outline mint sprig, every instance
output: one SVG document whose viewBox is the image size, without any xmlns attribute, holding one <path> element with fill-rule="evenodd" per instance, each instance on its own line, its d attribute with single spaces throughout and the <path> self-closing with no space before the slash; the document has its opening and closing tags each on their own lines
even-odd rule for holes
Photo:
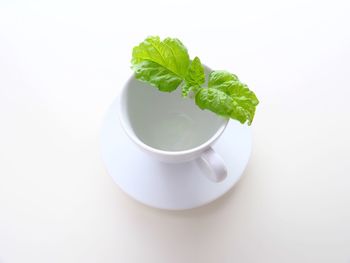
<svg viewBox="0 0 350 263">
<path fill-rule="evenodd" d="M 197 56 L 191 61 L 187 50 L 180 40 L 173 38 L 165 38 L 162 42 L 158 36 L 152 36 L 147 38 L 137 46 L 133 48 L 131 64 L 137 79 L 146 82 L 164 92 L 171 92 L 175 90 L 181 85 L 183 97 L 188 97 L 189 93 L 194 93 L 195 101 L 199 108 L 209 110 L 221 116 L 237 120 L 243 124 L 246 122 L 251 126 L 255 113 L 255 109 L 259 102 L 255 94 L 246 85 L 239 81 L 237 76 L 226 71 L 213 71 L 209 74 L 208 87 L 201 86 L 205 83 L 205 77 L 204 68 Z"/>
</svg>

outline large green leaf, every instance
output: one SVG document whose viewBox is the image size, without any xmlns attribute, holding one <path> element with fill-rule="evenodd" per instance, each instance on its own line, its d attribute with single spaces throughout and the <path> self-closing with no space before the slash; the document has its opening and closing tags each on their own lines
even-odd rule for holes
<svg viewBox="0 0 350 263">
<path fill-rule="evenodd" d="M 160 90 L 169 92 L 175 90 L 180 84 L 186 78 L 190 63 L 188 52 L 184 45 L 176 38 L 166 38 L 162 42 L 158 36 L 152 36 L 147 38 L 141 43 L 133 49 L 132 58 L 132 67 L 135 72 L 136 78 L 151 84 Z"/>
</svg>

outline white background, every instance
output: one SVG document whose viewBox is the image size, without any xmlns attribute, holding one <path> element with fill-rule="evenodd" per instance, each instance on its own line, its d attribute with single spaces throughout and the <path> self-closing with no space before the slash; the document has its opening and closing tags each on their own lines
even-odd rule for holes
<svg viewBox="0 0 350 263">
<path fill-rule="evenodd" d="M 17 1 L 1 0 L 0 5 L 0 263 L 35 262 L 153 262 L 241 262 L 279 262 L 350 262 L 350 105 L 350 10 L 347 1 L 184 1 L 70 1 Z M 98 134 L 104 113 L 131 72 L 129 67 L 131 48 L 151 34 L 181 38 L 192 56 L 198 55 L 204 63 L 215 69 L 226 69 L 235 73 L 255 91 L 261 101 L 253 124 L 254 134 L 253 154 L 246 172 L 237 186 L 220 200 L 199 209 L 181 212 L 168 212 L 149 208 L 137 203 L 120 191 L 106 172 L 100 160 Z"/>
</svg>

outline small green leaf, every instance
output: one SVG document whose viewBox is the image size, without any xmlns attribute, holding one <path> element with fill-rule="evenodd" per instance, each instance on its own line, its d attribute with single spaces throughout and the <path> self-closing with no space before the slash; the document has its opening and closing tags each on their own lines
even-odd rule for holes
<svg viewBox="0 0 350 263">
<path fill-rule="evenodd" d="M 244 116 L 245 115 L 249 125 L 251 125 L 255 115 L 256 106 L 260 103 L 259 102 L 255 94 L 244 84 L 238 81 L 234 82 L 233 82 L 231 86 L 227 88 L 227 89 L 226 93 L 230 95 L 233 100 L 237 103 L 237 108 L 239 107 L 243 110 L 239 110 L 239 112 L 244 112 Z M 230 117 L 233 118 L 235 117 Z"/>
<path fill-rule="evenodd" d="M 244 84 L 240 82 L 236 76 L 225 71 L 214 71 L 209 75 L 208 89 L 201 89 L 196 96 L 196 104 L 202 109 L 207 109 L 222 116 L 229 117 L 237 120 L 243 123 L 248 122 L 248 125 L 251 125 L 255 114 L 255 109 L 259 102 L 254 93 Z"/>
<path fill-rule="evenodd" d="M 189 92 L 192 91 L 196 92 L 201 86 L 205 81 L 204 67 L 203 67 L 199 58 L 195 57 L 193 61 L 191 63 L 189 68 L 188 73 L 185 79 L 185 84 L 182 89 L 182 96 L 187 97 Z"/>
<path fill-rule="evenodd" d="M 187 75 L 190 62 L 189 56 L 186 48 L 178 39 L 166 38 L 162 42 L 158 36 L 152 36 L 147 38 L 141 43 L 133 49 L 132 58 L 132 67 L 135 72 L 136 78 L 145 82 L 149 83 L 162 91 L 172 91 L 176 89 Z"/>
</svg>

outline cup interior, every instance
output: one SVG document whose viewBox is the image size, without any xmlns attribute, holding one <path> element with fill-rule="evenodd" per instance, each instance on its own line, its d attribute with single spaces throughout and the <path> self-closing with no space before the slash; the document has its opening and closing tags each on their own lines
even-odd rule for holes
<svg viewBox="0 0 350 263">
<path fill-rule="evenodd" d="M 194 99 L 186 98 L 182 98 L 180 89 L 170 93 L 166 92 L 161 92 L 156 88 L 148 84 L 142 82 L 132 77 L 128 82 L 122 94 L 122 109 L 125 120 L 129 128 L 129 132 L 132 132 L 136 138 L 145 144 L 155 149 L 160 150 L 173 152 L 184 151 L 198 147 L 207 142 L 224 129 L 228 120 L 206 110 L 202 110 L 195 104 Z"/>
</svg>

